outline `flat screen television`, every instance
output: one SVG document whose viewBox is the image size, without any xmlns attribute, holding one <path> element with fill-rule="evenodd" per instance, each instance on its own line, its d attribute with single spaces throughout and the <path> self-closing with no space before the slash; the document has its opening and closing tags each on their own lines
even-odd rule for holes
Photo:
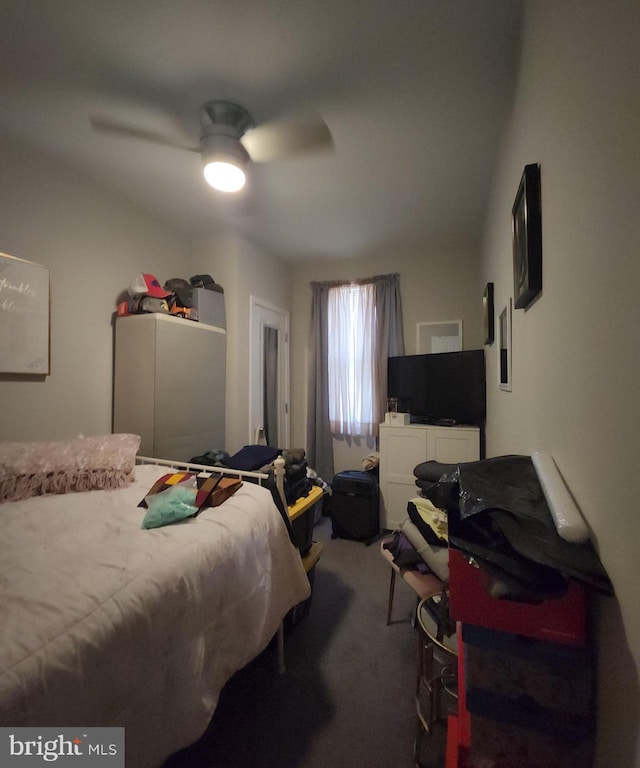
<svg viewBox="0 0 640 768">
<path fill-rule="evenodd" d="M 388 396 L 398 398 L 398 411 L 410 414 L 412 423 L 440 424 L 454 425 L 461 424 L 480 425 L 484 423 L 486 412 L 485 354 L 483 349 L 452 352 L 391 357 L 388 361 Z"/>
</svg>

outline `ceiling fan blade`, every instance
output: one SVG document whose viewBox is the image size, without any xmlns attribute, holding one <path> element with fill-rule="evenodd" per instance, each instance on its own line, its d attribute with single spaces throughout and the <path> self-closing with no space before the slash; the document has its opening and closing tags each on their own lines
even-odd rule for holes
<svg viewBox="0 0 640 768">
<path fill-rule="evenodd" d="M 126 137 L 138 139 L 145 141 L 195 152 L 200 152 L 200 147 L 188 145 L 153 131 L 135 126 L 125 124 L 111 118 L 95 114 L 90 116 L 90 122 L 94 130 L 119 135 Z"/>
<path fill-rule="evenodd" d="M 276 160 L 307 151 L 333 148 L 333 139 L 330 131 L 324 120 L 318 115 L 313 114 L 287 120 L 263 124 L 248 131 L 240 140 L 253 162 L 265 162 Z"/>
</svg>

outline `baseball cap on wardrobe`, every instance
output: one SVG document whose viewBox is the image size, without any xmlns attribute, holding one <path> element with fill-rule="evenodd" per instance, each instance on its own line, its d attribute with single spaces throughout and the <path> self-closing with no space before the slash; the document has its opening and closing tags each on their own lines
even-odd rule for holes
<svg viewBox="0 0 640 768">
<path fill-rule="evenodd" d="M 157 298 L 165 298 L 171 295 L 171 291 L 166 291 L 161 285 L 157 278 L 151 274 L 141 273 L 134 278 L 131 283 L 129 289 L 130 295 L 145 294 Z"/>
</svg>

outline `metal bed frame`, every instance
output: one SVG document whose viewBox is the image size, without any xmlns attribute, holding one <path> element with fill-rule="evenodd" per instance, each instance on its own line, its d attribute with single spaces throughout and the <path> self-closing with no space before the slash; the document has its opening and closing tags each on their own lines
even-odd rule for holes
<svg viewBox="0 0 640 768">
<path fill-rule="evenodd" d="M 247 479 L 262 486 L 269 478 L 269 474 L 262 472 L 239 470 L 229 468 L 183 461 L 157 458 L 138 455 L 136 459 L 136 464 L 147 465 L 153 465 L 181 471 L 196 472 L 202 475 L 220 474 Z M 284 488 L 285 464 L 283 457 L 279 456 L 273 461 L 276 487 L 285 511 L 288 509 Z M 277 670 L 280 675 L 285 672 L 284 653 L 284 617 L 280 623 L 277 633 Z"/>
</svg>

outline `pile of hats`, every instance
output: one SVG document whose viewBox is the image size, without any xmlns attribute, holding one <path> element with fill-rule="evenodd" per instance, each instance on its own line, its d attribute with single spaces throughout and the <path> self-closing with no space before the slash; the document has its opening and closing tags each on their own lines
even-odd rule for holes
<svg viewBox="0 0 640 768">
<path fill-rule="evenodd" d="M 141 273 L 132 280 L 128 290 L 130 298 L 118 304 L 117 311 L 118 316 L 142 313 L 163 313 L 198 321 L 197 309 L 194 305 L 193 296 L 193 288 L 203 288 L 223 293 L 223 288 L 213 280 L 210 275 L 194 275 L 188 280 L 181 278 L 171 278 L 162 286 L 157 278 L 150 274 Z"/>
</svg>

